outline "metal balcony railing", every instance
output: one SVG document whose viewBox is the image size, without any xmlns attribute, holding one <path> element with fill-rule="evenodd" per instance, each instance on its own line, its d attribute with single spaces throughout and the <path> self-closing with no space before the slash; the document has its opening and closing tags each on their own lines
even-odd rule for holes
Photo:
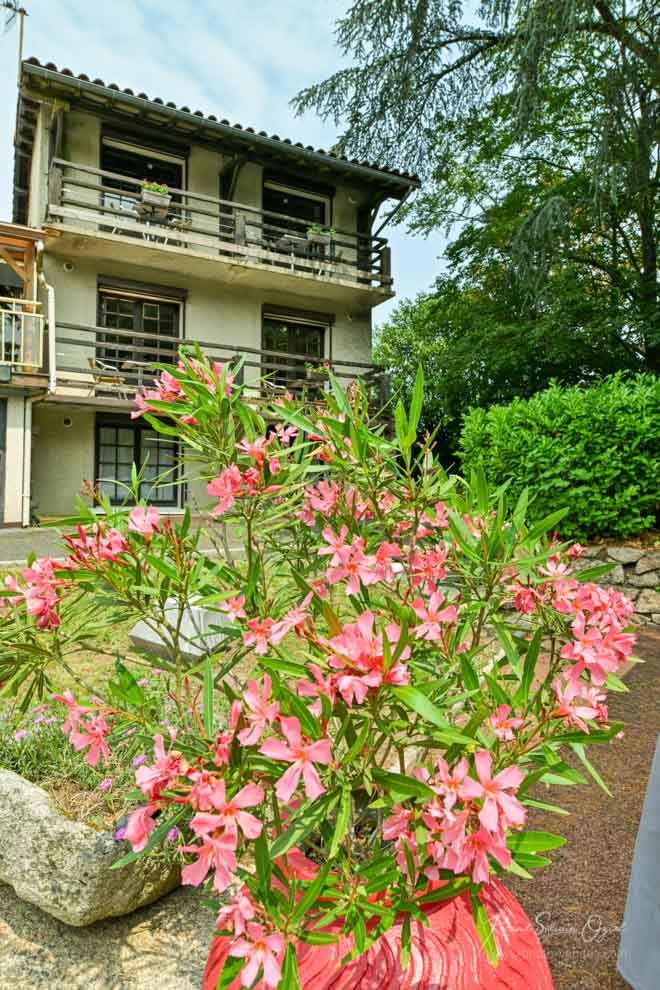
<svg viewBox="0 0 660 990">
<path fill-rule="evenodd" d="M 22 371 L 37 371 L 42 368 L 44 353 L 44 318 L 39 302 L 10 297 L 0 297 L 0 364 Z"/>
<path fill-rule="evenodd" d="M 337 227 L 330 234 L 311 230 L 308 221 L 199 193 L 175 188 L 168 189 L 169 202 L 161 204 L 146 201 L 140 180 L 85 165 L 54 158 L 49 171 L 49 222 L 91 225 L 94 230 L 143 240 L 151 246 L 160 245 L 213 253 L 228 260 L 238 257 L 294 274 L 306 274 L 329 280 L 390 289 L 392 284 L 390 249 L 385 238 L 365 235 Z"/>
</svg>

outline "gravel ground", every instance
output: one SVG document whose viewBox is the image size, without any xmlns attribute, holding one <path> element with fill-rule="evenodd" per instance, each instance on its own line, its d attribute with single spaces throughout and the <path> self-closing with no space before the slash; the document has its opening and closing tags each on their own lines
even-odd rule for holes
<svg viewBox="0 0 660 990">
<path fill-rule="evenodd" d="M 625 678 L 630 694 L 610 694 L 610 717 L 626 723 L 625 739 L 588 750 L 590 758 L 612 790 L 612 800 L 595 785 L 548 789 L 547 799 L 571 811 L 570 818 L 536 811 L 530 817 L 530 827 L 562 834 L 568 839 L 566 846 L 548 854 L 554 864 L 537 873 L 533 883 L 515 877 L 507 882 L 536 926 L 547 955 L 557 990 L 626 990 L 629 985 L 616 973 L 616 958 L 637 829 L 660 724 L 660 630 L 641 635 L 636 654 L 647 662 L 634 667 Z"/>
</svg>

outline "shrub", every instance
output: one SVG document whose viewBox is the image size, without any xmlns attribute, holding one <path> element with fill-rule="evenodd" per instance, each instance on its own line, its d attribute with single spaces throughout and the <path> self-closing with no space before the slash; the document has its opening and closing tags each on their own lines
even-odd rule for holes
<svg viewBox="0 0 660 990">
<path fill-rule="evenodd" d="M 460 443 L 463 468 L 467 473 L 481 466 L 493 484 L 507 483 L 510 500 L 515 501 L 525 489 L 529 488 L 531 516 L 542 519 L 551 509 L 568 508 L 559 530 L 562 537 L 586 540 L 598 537 L 628 538 L 656 525 L 660 472 L 657 453 L 660 448 L 660 381 L 654 375 L 640 375 L 627 380 L 617 374 L 592 387 L 561 388 L 557 383 L 527 400 L 515 399 L 510 405 L 471 410 L 465 420 Z"/>
</svg>

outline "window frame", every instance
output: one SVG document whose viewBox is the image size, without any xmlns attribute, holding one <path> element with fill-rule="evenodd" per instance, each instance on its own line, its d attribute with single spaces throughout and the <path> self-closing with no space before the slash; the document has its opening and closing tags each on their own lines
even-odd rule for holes
<svg viewBox="0 0 660 990">
<path fill-rule="evenodd" d="M 263 181 L 263 189 L 270 189 L 274 191 L 324 204 L 324 215 L 323 226 L 330 226 L 332 218 L 332 206 L 333 202 L 332 197 L 326 194 L 318 192 L 314 192 L 281 183 L 274 180 L 265 178 Z M 312 223 L 302 218 L 295 217 L 283 212 L 282 216 L 286 216 L 294 220 L 298 220 L 302 223 Z M 262 208 L 263 206 L 263 192 L 262 194 Z"/>
<path fill-rule="evenodd" d="M 100 278 L 97 285 L 97 335 L 96 348 L 99 359 L 103 361 L 115 361 L 112 357 L 105 355 L 104 347 L 111 351 L 113 345 L 97 338 L 104 333 L 112 336 L 113 328 L 104 326 L 102 296 L 112 296 L 132 302 L 134 309 L 134 318 L 140 326 L 134 329 L 134 336 L 130 338 L 119 334 L 119 340 L 125 342 L 124 347 L 131 347 L 135 354 L 139 354 L 141 348 L 158 349 L 158 354 L 148 354 L 148 360 L 155 362 L 175 360 L 178 349 L 175 342 L 185 340 L 185 298 L 181 293 L 166 295 L 167 289 L 160 293 L 157 287 L 144 286 L 126 287 L 106 284 Z M 174 345 L 170 351 L 161 345 L 167 338 L 162 334 L 162 342 L 144 338 L 143 334 L 152 332 L 144 328 L 144 303 L 163 303 L 177 307 L 176 331 L 171 339 Z"/>
<path fill-rule="evenodd" d="M 94 486 L 98 486 L 103 480 L 116 484 L 124 484 L 116 479 L 102 478 L 100 470 L 101 458 L 101 429 L 106 428 L 129 430 L 133 432 L 133 462 L 139 470 L 143 461 L 139 455 L 143 455 L 142 434 L 156 432 L 148 423 L 117 414 L 97 412 L 95 419 Z M 163 438 L 164 442 L 172 443 L 175 453 L 175 469 L 167 483 L 174 488 L 174 498 L 165 500 L 150 498 L 150 502 L 157 507 L 176 509 L 180 508 L 183 500 L 183 487 L 180 483 L 182 466 L 181 461 L 181 446 L 177 442 Z M 126 494 L 115 496 L 108 496 L 112 505 L 120 505 L 126 500 Z M 115 471 L 118 465 L 117 454 L 119 447 L 115 441 Z M 142 482 L 146 486 L 150 482 Z"/>
</svg>

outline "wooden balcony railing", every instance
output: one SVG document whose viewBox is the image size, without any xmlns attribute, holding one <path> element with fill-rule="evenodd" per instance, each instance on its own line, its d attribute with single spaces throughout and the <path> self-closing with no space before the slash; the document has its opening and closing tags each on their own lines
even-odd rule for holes
<svg viewBox="0 0 660 990">
<path fill-rule="evenodd" d="M 8 366 L 20 371 L 39 371 L 43 365 L 44 347 L 44 318 L 39 302 L 10 297 L 0 297 L 0 365 Z"/>
<path fill-rule="evenodd" d="M 58 391 L 92 400 L 108 399 L 130 402 L 142 386 L 150 387 L 157 372 L 155 363 L 175 363 L 182 352 L 191 355 L 196 344 L 209 359 L 231 364 L 243 359 L 239 382 L 248 385 L 248 396 L 257 401 L 275 397 L 285 391 L 304 396 L 313 402 L 321 401 L 326 388 L 328 367 L 345 387 L 357 379 L 365 383 L 375 409 L 384 407 L 389 397 L 389 380 L 381 366 L 358 361 L 326 360 L 316 357 L 198 340 L 194 341 L 148 333 L 59 322 L 56 341 Z"/>
<path fill-rule="evenodd" d="M 390 289 L 392 282 L 390 249 L 385 238 L 368 236 L 340 228 L 334 230 L 325 242 L 311 231 L 308 221 L 199 193 L 173 188 L 169 190 L 170 202 L 163 208 L 142 201 L 142 181 L 90 166 L 54 159 L 49 172 L 49 218 L 51 222 L 74 222 L 93 225 L 96 230 L 144 240 L 151 245 L 177 246 L 184 249 L 210 252 L 229 259 L 239 256 L 295 274 L 306 273 L 321 278 Z"/>
</svg>

